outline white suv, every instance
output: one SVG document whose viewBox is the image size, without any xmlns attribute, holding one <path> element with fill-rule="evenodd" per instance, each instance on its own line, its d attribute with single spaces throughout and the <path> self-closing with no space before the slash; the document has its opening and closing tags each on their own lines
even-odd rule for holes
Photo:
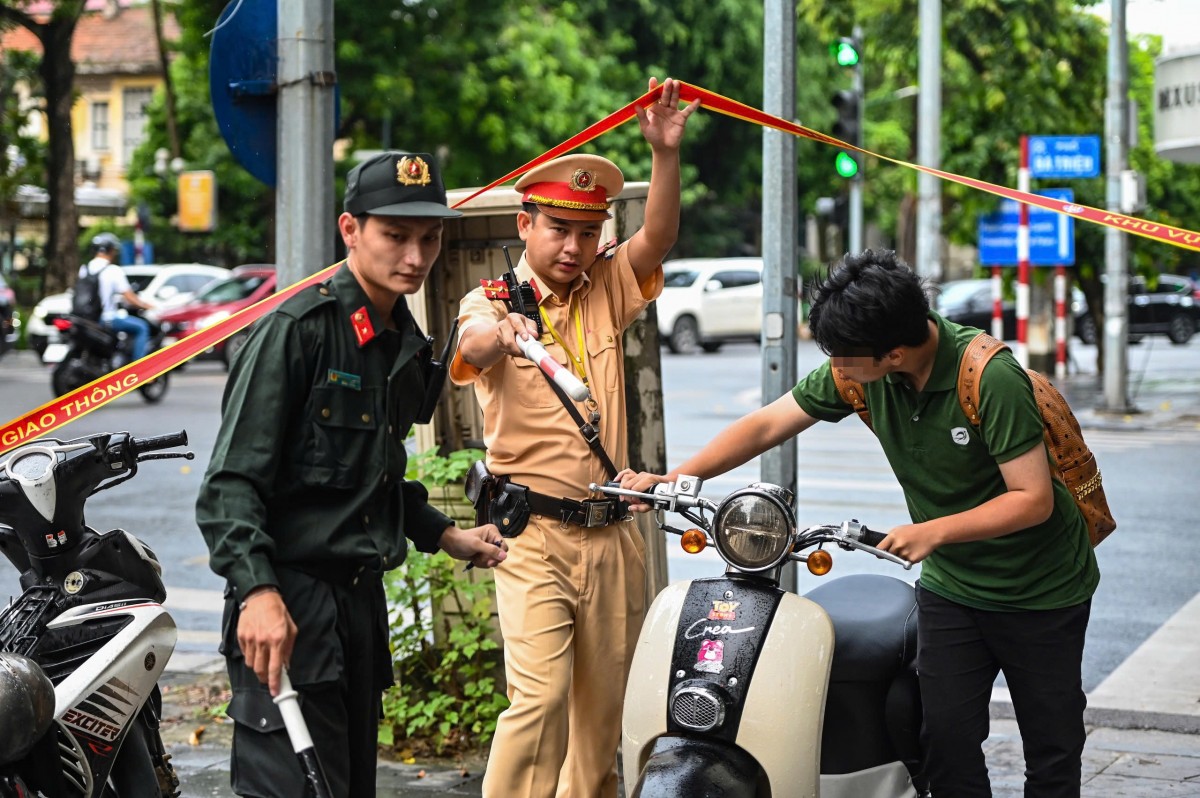
<svg viewBox="0 0 1200 798">
<path fill-rule="evenodd" d="M 674 353 L 692 353 L 698 348 L 708 352 L 716 352 L 724 343 L 732 341 L 759 341 L 761 337 L 762 313 L 762 258 L 700 258 L 671 260 L 664 264 L 664 289 L 656 304 L 660 337 Z"/>
<path fill-rule="evenodd" d="M 185 303 L 202 288 L 214 280 L 229 277 L 229 270 L 204 264 L 170 264 L 166 265 L 130 265 L 121 267 L 135 292 L 142 298 L 156 306 L 156 310 L 165 310 Z M 48 344 L 59 341 L 58 331 L 53 323 L 55 319 L 71 314 L 72 291 L 62 293 L 46 296 L 34 308 L 28 321 L 27 338 L 30 347 L 41 355 Z"/>
</svg>

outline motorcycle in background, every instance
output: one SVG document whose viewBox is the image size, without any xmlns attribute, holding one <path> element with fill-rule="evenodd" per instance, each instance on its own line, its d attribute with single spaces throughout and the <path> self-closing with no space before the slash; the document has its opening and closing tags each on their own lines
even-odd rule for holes
<svg viewBox="0 0 1200 798">
<path fill-rule="evenodd" d="M 802 597 L 778 588 L 782 566 L 791 560 L 803 561 L 814 576 L 828 573 L 834 561 L 825 544 L 867 552 L 908 569 L 912 564 L 877 547 L 885 536 L 854 521 L 797 529 L 790 490 L 758 482 L 715 502 L 700 496 L 702 479 L 681 476 L 646 493 L 593 484 L 591 490 L 646 503 L 655 509 L 659 529 L 681 536 L 681 546 L 691 554 L 713 545 L 727 564 L 725 575 L 670 585 L 653 601 L 639 636 L 624 700 L 621 749 L 630 798 L 718 795 L 734 798 L 929 798 L 919 741 L 921 706 L 915 669 L 916 633 L 915 591 L 907 582 L 884 575 L 852 575 L 832 580 Z M 666 524 L 665 512 L 677 512 L 697 526 L 684 530 Z"/>
<path fill-rule="evenodd" d="M 51 376 L 51 387 L 55 396 L 62 396 L 97 379 L 132 361 L 132 337 L 124 333 L 117 333 L 106 325 L 75 315 L 55 319 L 54 324 L 65 341 L 48 345 L 42 357 L 43 363 L 54 364 Z M 139 393 L 146 402 L 153 404 L 162 400 L 169 388 L 169 375 L 165 373 L 156 379 L 138 386 Z M 152 321 L 148 352 L 154 352 L 162 347 L 164 336 L 162 325 Z"/>
<path fill-rule="evenodd" d="M 151 548 L 124 529 L 100 532 L 84 524 L 84 504 L 91 495 L 129 480 L 137 474 L 139 464 L 149 460 L 194 457 L 190 452 L 155 452 L 188 445 L 186 431 L 141 440 L 126 433 L 104 433 L 68 441 L 41 439 L 18 448 L 0 467 L 0 550 L 21 573 L 22 595 L 0 612 L 0 742 L 12 742 L 0 748 L 0 798 L 40 795 L 57 798 L 171 798 L 178 795 L 178 782 L 158 732 L 162 699 L 157 682 L 175 648 L 176 623 L 161 605 L 166 595 L 160 563 Z"/>
</svg>

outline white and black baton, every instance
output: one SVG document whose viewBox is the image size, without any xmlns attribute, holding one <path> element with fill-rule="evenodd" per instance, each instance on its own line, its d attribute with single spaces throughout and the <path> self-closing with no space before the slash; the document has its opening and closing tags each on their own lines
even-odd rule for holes
<svg viewBox="0 0 1200 798">
<path fill-rule="evenodd" d="M 311 795 L 315 798 L 332 798 L 332 793 L 314 748 L 310 733 L 298 702 L 298 695 L 291 683 L 287 670 L 283 668 L 280 675 L 280 692 L 273 699 L 282 715 L 286 730 L 298 759 Z"/>
</svg>

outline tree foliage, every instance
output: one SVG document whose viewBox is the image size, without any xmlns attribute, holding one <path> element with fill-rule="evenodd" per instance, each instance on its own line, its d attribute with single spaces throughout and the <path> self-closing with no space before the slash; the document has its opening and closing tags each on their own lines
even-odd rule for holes
<svg viewBox="0 0 1200 798">
<path fill-rule="evenodd" d="M 404 148 L 436 153 L 450 187 L 481 185 L 542 153 L 642 93 L 648 75 L 676 77 L 758 107 L 763 93 L 763 6 L 738 0 L 678 0 L 667 9 L 651 0 L 512 2 L 508 0 L 390 0 L 369 4 L 335 0 L 335 55 L 341 101 L 339 136 L 354 148 Z M 1107 61 L 1107 25 L 1088 11 L 1098 0 L 968 0 L 943 6 L 943 168 L 1004 185 L 1015 185 L 1020 134 L 1103 134 Z M 180 0 L 172 6 L 182 30 L 172 71 L 177 88 L 183 157 L 189 166 L 217 172 L 221 228 L 210 237 L 183 236 L 170 232 L 175 177 L 163 181 L 153 174 L 153 152 L 167 145 L 161 99 L 151 108 L 150 138 L 133 161 L 134 199 L 151 209 L 160 254 L 231 262 L 269 258 L 274 212 L 272 194 L 235 166 L 212 121 L 208 93 L 209 38 L 225 0 Z M 829 96 L 850 84 L 850 74 L 832 64 L 827 45 L 857 25 L 863 27 L 867 148 L 905 160 L 916 160 L 917 100 L 896 93 L 918 83 L 918 0 L 797 0 L 797 117 L 806 126 L 828 132 L 835 118 Z M 694 116 L 684 150 L 684 221 L 676 255 L 757 253 L 761 226 L 761 129 L 714 113 Z M 1160 43 L 1149 37 L 1131 45 L 1131 91 L 1138 104 L 1141 135 L 1130 161 L 1148 177 L 1149 218 L 1195 228 L 1200 169 L 1158 159 L 1152 150 L 1153 64 Z M 911 259 L 917 173 L 869 158 L 865 170 L 866 220 Z M 802 139 L 797 144 L 800 208 L 811 214 L 818 197 L 840 195 L 848 186 L 832 170 L 833 148 Z M 978 214 L 996 209 L 996 197 L 946 182 L 943 186 L 943 224 L 950 242 L 973 244 Z M 619 162 L 630 181 L 649 178 L 649 151 L 632 122 L 584 146 Z M 1163 244 L 1135 239 L 1131 247 L 1138 268 L 1185 271 L 1196 267 L 1196 255 Z M 1080 277 L 1092 281 L 1103 259 L 1104 230 L 1080 223 L 1077 245 Z M 1071 181 L 1081 203 L 1104 206 L 1105 179 Z M 339 194 L 348 163 L 337 165 Z"/>
<path fill-rule="evenodd" d="M 0 204 L 14 195 L 18 187 L 28 184 L 40 184 L 45 178 L 46 148 L 41 141 L 25 132 L 31 114 L 37 110 L 24 107 L 17 87 L 25 85 L 34 99 L 40 97 L 40 86 L 37 76 L 38 57 L 32 53 L 9 50 L 0 54 Z"/>
<path fill-rule="evenodd" d="M 85 0 L 55 0 L 46 14 L 34 17 L 30 12 L 31 0 L 3 0 L 0 4 L 0 26 L 20 25 L 38 38 L 43 54 L 38 63 L 38 74 L 47 122 L 48 138 L 46 181 L 50 197 L 48 211 L 47 267 L 42 286 L 48 292 L 60 291 L 73 283 L 78 265 L 74 254 L 78 224 L 74 193 L 74 149 L 71 113 L 74 96 L 75 67 L 71 57 L 71 44 L 77 23 L 84 10 Z"/>
</svg>

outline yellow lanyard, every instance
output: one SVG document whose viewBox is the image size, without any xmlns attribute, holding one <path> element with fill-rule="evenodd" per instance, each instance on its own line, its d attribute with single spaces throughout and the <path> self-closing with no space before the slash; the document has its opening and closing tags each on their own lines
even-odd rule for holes
<svg viewBox="0 0 1200 798">
<path fill-rule="evenodd" d="M 585 385 L 589 382 L 586 374 L 584 358 L 586 353 L 581 310 L 578 303 L 571 301 L 577 334 L 578 346 L 578 355 L 572 352 L 551 322 L 544 308 L 539 305 L 539 313 L 544 324 L 555 341 L 564 349 Z"/>
</svg>

